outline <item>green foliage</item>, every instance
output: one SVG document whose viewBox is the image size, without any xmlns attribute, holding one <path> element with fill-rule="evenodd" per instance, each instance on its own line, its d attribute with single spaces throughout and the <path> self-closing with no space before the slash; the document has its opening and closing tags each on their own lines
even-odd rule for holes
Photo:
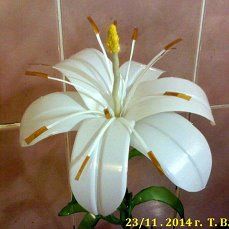
<svg viewBox="0 0 229 229">
<path fill-rule="evenodd" d="M 160 187 L 152 186 L 145 189 L 144 189 L 135 195 L 132 201 L 132 209 L 137 205 L 141 204 L 142 203 L 154 200 L 155 201 L 159 201 L 164 203 L 168 205 L 178 212 L 181 218 L 184 218 L 184 209 L 182 204 L 180 200 L 169 190 L 164 187 Z"/>
<path fill-rule="evenodd" d="M 93 229 L 98 222 L 101 218 L 101 216 L 95 216 L 94 214 L 88 213 L 84 216 L 84 217 L 80 223 L 79 227 L 77 228 L 80 229 Z"/>
<path fill-rule="evenodd" d="M 112 214 L 110 215 L 109 215 L 105 217 L 100 216 L 103 217 L 101 218 L 108 222 L 112 224 L 120 225 L 121 224 L 121 220 L 117 218 Z"/>
<path fill-rule="evenodd" d="M 130 159 L 134 157 L 138 156 L 142 157 L 140 156 L 144 156 L 142 153 L 135 149 L 132 149 L 129 153 L 129 159 Z"/>
<path fill-rule="evenodd" d="M 71 202 L 70 202 L 60 211 L 58 215 L 61 216 L 68 216 L 75 213 L 83 212 L 87 212 L 83 207 L 79 205 L 79 204 L 76 200 L 74 196 L 75 195 L 72 195 L 72 199 Z"/>
</svg>

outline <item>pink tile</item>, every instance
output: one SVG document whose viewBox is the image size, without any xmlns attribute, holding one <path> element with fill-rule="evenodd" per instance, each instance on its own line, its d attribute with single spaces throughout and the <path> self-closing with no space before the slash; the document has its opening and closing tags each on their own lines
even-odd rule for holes
<svg viewBox="0 0 229 229">
<path fill-rule="evenodd" d="M 166 177 L 159 174 L 157 170 L 150 161 L 143 157 L 137 157 L 129 160 L 128 183 L 128 187 L 129 191 L 133 192 L 134 195 L 143 189 L 152 186 L 163 186 L 169 189 L 174 193 L 174 186 Z M 140 219 L 144 217 L 145 218 L 152 218 L 157 217 L 158 221 L 163 222 L 165 218 L 173 216 L 173 210 L 165 204 L 160 203 L 156 201 L 153 201 L 140 205 L 135 208 L 133 212 L 133 216 Z"/>
<path fill-rule="evenodd" d="M 167 71 L 167 76 L 177 76 L 191 79 L 193 74 L 193 68 L 195 56 L 196 43 L 198 32 L 199 21 L 201 1 L 196 0 L 192 1 L 184 1 L 180 0 L 168 1 L 164 0 L 126 1 L 119 0 L 115 1 L 95 1 L 89 0 L 85 1 L 63 0 L 63 16 L 64 44 L 66 53 L 66 57 L 85 48 L 92 47 L 99 49 L 96 39 L 86 18 L 90 14 L 95 20 L 100 28 L 103 39 L 106 35 L 107 29 L 110 23 L 115 19 L 118 21 L 118 28 L 120 33 L 121 45 L 121 62 L 128 60 L 130 49 L 130 39 L 133 27 L 139 27 L 139 40 L 137 41 L 136 50 L 134 57 L 135 60 L 144 63 L 148 63 L 154 55 L 155 55 L 167 44 L 178 37 L 182 37 L 184 41 L 177 46 L 177 50 L 173 51 L 161 60 L 156 66 L 161 68 Z"/>
<path fill-rule="evenodd" d="M 229 45 L 228 41 L 229 27 L 228 28 L 229 14 L 228 1 L 224 0 L 219 1 L 215 0 L 207 1 L 205 21 L 203 29 L 203 38 L 201 52 L 199 69 L 198 76 L 198 82 L 203 89 L 207 92 L 211 104 L 229 104 L 229 94 L 228 96 L 229 86 L 228 79 L 229 69 L 228 60 L 229 56 L 228 45 Z"/>
<path fill-rule="evenodd" d="M 61 90 L 61 85 L 54 82 L 49 82 L 40 78 L 25 76 L 24 73 L 28 68 L 28 63 L 40 63 L 53 64 L 58 62 L 58 46 L 57 29 L 55 5 L 55 1 L 33 1 L 24 0 L 20 1 L 0 1 L 0 27 L 1 31 L 0 42 L 1 43 L 0 50 L 0 74 L 1 80 L 0 95 L 1 99 L 0 101 L 1 111 L 0 122 L 3 123 L 15 122 L 20 121 L 22 115 L 26 107 L 39 96 L 52 92 Z"/>
<path fill-rule="evenodd" d="M 117 225 L 111 224 L 103 220 L 100 220 L 96 226 L 96 229 L 120 229 L 123 228 L 119 225 Z"/>
<path fill-rule="evenodd" d="M 201 131 L 202 131 L 209 143 L 212 153 L 213 161 L 213 165 L 211 174 L 210 179 L 206 187 L 203 191 L 195 193 L 190 193 L 183 191 L 181 195 L 181 198 L 184 203 L 186 214 L 186 218 L 199 219 L 205 222 L 208 217 L 215 217 L 217 222 L 219 222 L 219 217 L 227 217 L 228 213 L 229 201 L 228 202 L 229 190 L 228 180 L 229 174 L 228 166 L 229 160 L 228 154 L 229 146 L 228 140 L 229 132 L 228 123 L 229 109 L 220 109 L 214 111 L 214 115 L 216 122 L 216 126 L 213 127 L 209 125 L 209 122 L 196 116 L 192 116 L 192 120 L 195 126 Z"/>
<path fill-rule="evenodd" d="M 65 205 L 69 200 L 69 196 L 68 177 L 66 169 L 65 157 L 64 140 L 63 135 L 54 136 L 39 143 L 31 147 L 25 148 L 20 147 L 18 140 L 19 136 L 18 130 L 0 131 L 0 168 L 1 166 L 0 175 L 1 184 L 0 195 L 0 213 L 0 223 L 2 228 L 45 228 L 71 228 L 71 217 L 64 218 L 58 217 L 58 213 Z"/>
</svg>

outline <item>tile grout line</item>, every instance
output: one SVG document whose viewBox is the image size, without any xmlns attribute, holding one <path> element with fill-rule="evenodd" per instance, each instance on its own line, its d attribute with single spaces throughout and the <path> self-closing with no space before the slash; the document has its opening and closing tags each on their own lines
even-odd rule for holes
<svg viewBox="0 0 229 229">
<path fill-rule="evenodd" d="M 63 36 L 62 17 L 61 5 L 61 0 L 56 0 L 57 9 L 57 13 L 58 29 L 58 49 L 59 53 L 60 61 L 63 61 L 65 59 L 64 54 Z M 64 82 L 63 85 L 65 85 Z"/>
<path fill-rule="evenodd" d="M 229 108 L 229 104 L 224 104 L 220 105 L 211 105 L 211 107 L 210 105 L 211 109 L 215 110 L 218 109 L 228 109 Z"/>
<path fill-rule="evenodd" d="M 65 59 L 64 50 L 63 33 L 62 14 L 62 0 L 54 0 L 56 1 L 57 13 L 57 17 L 58 29 L 58 49 L 59 57 L 60 61 L 63 61 Z M 71 199 L 71 192 L 69 176 L 70 158 L 70 140 L 69 135 L 67 132 L 65 135 L 65 146 L 66 154 L 65 152 L 67 170 L 68 182 L 68 186 L 70 197 Z M 66 84 L 64 82 L 63 84 L 63 92 L 66 92 L 67 90 Z M 75 224 L 75 218 L 76 217 L 72 216 L 72 225 L 74 228 Z M 63 80 L 65 80 L 65 76 L 63 74 Z"/>
<path fill-rule="evenodd" d="M 58 31 L 58 47 L 59 57 L 60 61 L 63 61 L 65 58 L 64 53 L 63 36 L 62 16 L 62 0 L 56 0 L 57 12 Z M 69 171 L 70 157 L 70 150 L 69 137 L 68 132 L 66 135 L 65 133 L 66 140 L 67 160 L 67 164 L 68 168 L 67 168 Z M 66 85 L 67 84 L 63 83 L 63 92 L 66 92 L 67 90 Z M 63 80 L 65 80 L 65 76 L 63 74 Z"/>
<path fill-rule="evenodd" d="M 62 0 L 56 0 L 57 10 L 58 31 L 58 50 L 59 48 L 60 61 L 63 61 L 65 58 L 64 51 L 63 32 L 62 13 Z M 70 142 L 69 133 L 66 133 L 65 136 L 65 140 L 66 156 L 67 172 L 67 174 L 69 178 L 70 157 Z M 75 216 L 72 216 L 72 226 L 75 227 Z M 66 92 L 67 90 L 66 84 L 64 82 L 63 84 L 63 91 Z M 68 178 L 68 182 L 70 195 L 71 196 L 70 180 Z M 65 81 L 65 77 L 63 74 L 63 78 Z"/>
<path fill-rule="evenodd" d="M 16 129 L 20 127 L 20 123 L 18 122 L 19 123 L 14 123 L 0 124 L 0 131 L 14 129 Z"/>
<path fill-rule="evenodd" d="M 200 18 L 200 22 L 198 34 L 197 46 L 196 50 L 196 54 L 194 66 L 193 81 L 193 82 L 197 82 L 197 76 L 199 67 L 200 55 L 200 54 L 202 43 L 203 26 L 205 17 L 206 4 L 206 0 L 202 0 L 201 13 Z"/>
<path fill-rule="evenodd" d="M 194 65 L 193 80 L 194 83 L 197 83 L 197 75 L 199 67 L 200 51 L 201 51 L 202 39 L 203 25 L 205 17 L 206 0 L 202 0 L 201 9 L 200 17 L 200 21 L 198 35 L 197 45 L 196 49 L 196 53 Z M 181 190 L 180 188 L 176 186 L 176 195 L 179 199 L 181 194 Z M 188 119 L 190 122 L 191 118 L 191 113 L 188 113 Z M 178 216 L 177 212 L 174 212 L 174 218 L 178 218 Z M 178 227 L 174 226 L 173 226 L 174 229 Z"/>
</svg>

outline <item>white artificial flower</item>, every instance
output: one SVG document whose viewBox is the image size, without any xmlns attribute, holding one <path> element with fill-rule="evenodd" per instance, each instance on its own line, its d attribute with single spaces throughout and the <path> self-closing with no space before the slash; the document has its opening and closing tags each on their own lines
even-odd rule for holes
<svg viewBox="0 0 229 229">
<path fill-rule="evenodd" d="M 167 53 L 176 41 L 167 46 L 147 65 L 142 64 L 132 61 L 133 52 L 136 36 L 133 36 L 132 48 L 130 60 L 120 67 L 120 78 L 117 94 L 114 99 L 113 86 L 116 80 L 112 70 L 112 63 L 108 58 L 100 39 L 98 31 L 94 31 L 104 53 L 92 48 L 82 50 L 69 58 L 53 66 L 66 76 L 69 81 L 67 83 L 75 87 L 76 92 L 55 92 L 39 98 L 30 105 L 23 116 L 20 129 L 20 141 L 23 146 L 30 146 L 49 136 L 70 131 L 78 131 L 72 151 L 70 169 L 70 182 L 72 191 L 79 204 L 93 214 L 100 214 L 105 216 L 115 211 L 120 204 L 126 192 L 129 149 L 130 145 L 138 150 L 154 163 L 156 167 L 168 177 L 174 184 L 183 189 L 192 192 L 200 191 L 206 186 L 211 170 L 212 161 L 210 149 L 206 140 L 199 130 L 192 125 L 188 120 L 175 112 L 188 112 L 200 115 L 215 123 L 208 100 L 202 89 L 194 83 L 184 79 L 172 77 L 158 78 L 164 71 L 151 67 L 154 63 Z M 31 74 L 43 76 L 49 79 L 60 80 L 42 73 L 30 72 Z M 119 112 L 115 104 L 115 99 L 120 105 Z"/>
</svg>

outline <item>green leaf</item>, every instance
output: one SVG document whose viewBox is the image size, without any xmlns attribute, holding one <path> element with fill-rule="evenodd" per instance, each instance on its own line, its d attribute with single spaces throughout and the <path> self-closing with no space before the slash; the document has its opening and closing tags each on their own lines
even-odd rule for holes
<svg viewBox="0 0 229 229">
<path fill-rule="evenodd" d="M 67 206 L 66 206 L 57 214 L 60 216 L 68 216 L 75 213 L 82 212 L 88 212 L 80 205 L 79 204 L 76 200 L 74 196 L 75 195 L 72 195 L 72 199 L 71 202 L 68 203 Z"/>
<path fill-rule="evenodd" d="M 144 156 L 142 153 L 135 149 L 132 149 L 129 153 L 129 159 L 130 159 L 137 156 Z"/>
<path fill-rule="evenodd" d="M 137 205 L 145 202 L 154 200 L 162 202 L 168 205 L 178 212 L 181 218 L 184 218 L 184 210 L 183 206 L 181 202 L 172 192 L 167 189 L 163 187 L 160 187 L 152 186 L 145 189 L 144 189 L 135 195 L 132 201 L 132 209 Z"/>
<path fill-rule="evenodd" d="M 103 219 L 110 223 L 118 225 L 119 224 L 121 224 L 121 221 L 112 214 L 105 217 L 102 217 L 102 219 Z"/>
<path fill-rule="evenodd" d="M 101 218 L 102 217 L 98 215 L 97 217 L 96 215 L 89 213 L 87 213 L 82 220 L 78 228 L 79 229 L 93 229 L 98 222 Z"/>
</svg>

